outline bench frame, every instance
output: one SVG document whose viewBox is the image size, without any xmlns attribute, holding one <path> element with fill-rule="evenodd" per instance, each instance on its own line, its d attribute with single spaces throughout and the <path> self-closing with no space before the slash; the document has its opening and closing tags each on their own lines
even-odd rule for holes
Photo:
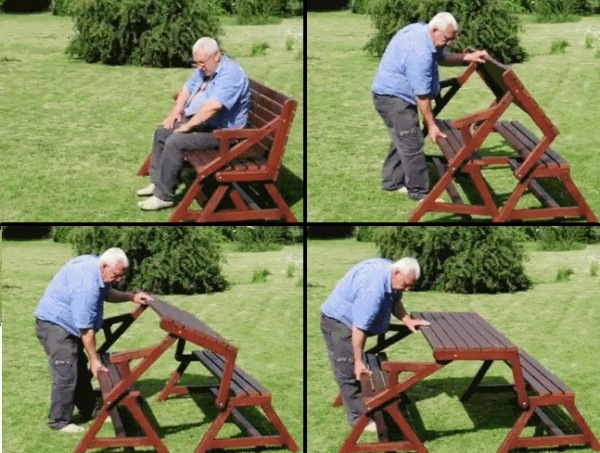
<svg viewBox="0 0 600 453">
<path fill-rule="evenodd" d="M 195 391 L 210 392 L 215 396 L 215 403 L 219 412 L 195 450 L 195 453 L 200 453 L 215 448 L 228 448 L 282 445 L 292 451 L 298 451 L 298 446 L 273 408 L 271 402 L 271 393 L 235 365 L 238 349 L 192 314 L 155 297 L 149 304 L 161 318 L 160 327 L 179 339 L 175 353 L 175 359 L 180 363 L 159 395 L 158 401 L 165 401 L 171 394 L 189 394 Z M 177 385 L 181 377 L 191 362 L 200 362 L 219 379 L 217 384 L 199 385 Z M 256 407 L 261 409 L 277 432 L 276 436 L 261 434 L 239 410 L 240 407 Z M 185 347 L 188 341 L 200 347 L 220 360 L 221 365 L 210 368 L 202 361 L 199 353 L 184 353 Z M 219 432 L 230 415 L 233 420 L 245 433 L 245 437 L 217 438 Z M 242 372 L 249 387 L 253 389 L 245 394 L 236 394 L 232 389 L 235 379 Z"/>
<path fill-rule="evenodd" d="M 433 113 L 435 118 L 475 71 L 478 73 L 496 98 L 488 108 L 452 121 L 435 120 L 441 130 L 448 135 L 447 139 L 437 139 L 444 156 L 427 156 L 428 161 L 432 163 L 439 177 L 438 181 L 423 201 L 411 214 L 409 221 L 418 221 L 427 212 L 450 212 L 466 216 L 477 215 L 490 216 L 493 222 L 503 222 L 539 218 L 583 217 L 590 222 L 598 221 L 570 176 L 570 168 L 567 162 L 549 147 L 559 132 L 520 81 L 511 67 L 505 66 L 491 58 L 487 58 L 485 64 L 471 63 L 462 75 L 442 82 L 441 87 L 448 90 L 436 98 Z M 512 168 L 517 184 L 502 206 L 496 204 L 490 186 L 483 176 L 482 169 L 488 165 L 508 165 Z M 507 131 L 507 125 L 513 127 L 511 123 L 498 121 L 512 103 L 529 115 L 542 132 L 543 136 L 539 141 L 533 136 L 533 142 Z M 519 155 L 491 156 L 480 156 L 477 151 L 488 135 L 494 132 L 500 133 Z M 575 205 L 562 206 L 544 190 L 537 180 L 545 178 L 558 178 L 574 200 Z M 461 198 L 452 179 L 460 174 L 476 187 L 484 204 L 466 204 Z M 517 204 L 528 188 L 544 206 L 540 208 L 516 209 Z M 435 202 L 445 189 L 448 193 L 452 203 Z"/>
<path fill-rule="evenodd" d="M 283 219 L 288 222 L 298 222 L 275 185 L 278 176 L 286 144 L 297 106 L 297 101 L 273 89 L 250 78 L 251 104 L 248 125 L 244 128 L 215 130 L 212 135 L 220 141 L 218 150 L 197 149 L 183 152 L 184 159 L 191 164 L 195 172 L 195 177 L 184 196 L 168 219 L 169 222 L 191 221 L 202 222 L 210 222 Z M 147 175 L 150 165 L 150 154 L 137 172 L 139 176 Z M 190 209 L 195 200 L 203 209 Z"/>
</svg>

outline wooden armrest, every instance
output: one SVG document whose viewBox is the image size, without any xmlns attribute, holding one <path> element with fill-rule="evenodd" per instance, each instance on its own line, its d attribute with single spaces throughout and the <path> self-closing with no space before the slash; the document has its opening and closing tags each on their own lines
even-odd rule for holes
<svg viewBox="0 0 600 453">
<path fill-rule="evenodd" d="M 381 363 L 382 369 L 389 372 L 418 372 L 431 363 L 427 362 L 399 362 L 385 361 Z"/>
<path fill-rule="evenodd" d="M 137 359 L 146 357 L 156 349 L 156 345 L 148 346 L 148 347 L 133 349 L 121 352 L 115 353 L 110 354 L 110 361 L 113 363 L 128 362 Z"/>
<path fill-rule="evenodd" d="M 217 129 L 212 132 L 213 136 L 221 140 L 240 139 L 247 139 L 261 134 L 263 132 L 259 129 Z"/>
<path fill-rule="evenodd" d="M 469 126 L 474 123 L 485 120 L 491 116 L 497 108 L 493 107 L 473 113 L 452 121 L 452 127 L 456 129 L 461 129 L 465 127 Z"/>
</svg>

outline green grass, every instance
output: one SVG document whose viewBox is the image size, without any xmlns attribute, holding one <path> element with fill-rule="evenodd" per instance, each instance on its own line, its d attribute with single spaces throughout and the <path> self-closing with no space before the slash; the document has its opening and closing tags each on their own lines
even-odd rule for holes
<svg viewBox="0 0 600 453">
<path fill-rule="evenodd" d="M 534 284 L 533 289 L 523 293 L 491 295 L 459 295 L 431 292 L 410 292 L 403 297 L 408 311 L 476 311 L 575 390 L 577 405 L 594 433 L 600 436 L 600 384 L 597 377 L 597 364 L 600 359 L 600 310 L 597 303 L 600 293 L 598 281 L 587 273 L 590 263 L 600 255 L 600 246 L 596 245 L 576 252 L 548 252 L 530 251 L 526 269 Z M 408 391 L 424 424 L 424 430 L 416 429 L 429 451 L 449 453 L 496 452 L 518 415 L 512 395 L 506 394 L 475 395 L 465 404 L 458 399 L 478 369 L 480 362 L 455 362 Z M 308 452 L 327 453 L 339 450 L 349 431 L 343 409 L 330 406 L 337 390 L 319 325 L 321 305 L 338 281 L 351 266 L 363 259 L 377 255 L 374 244 L 349 239 L 332 241 L 309 240 L 307 247 L 307 356 Z M 432 360 L 431 349 L 421 335 L 414 335 L 387 349 L 391 360 Z M 510 368 L 495 363 L 487 374 L 492 381 L 503 382 L 511 380 Z M 576 272 L 569 282 L 554 283 L 557 268 L 568 266 Z M 525 434 L 532 435 L 533 427 L 527 427 Z M 376 441 L 374 434 L 364 440 Z M 374 344 L 371 337 L 366 346 Z M 576 451 L 593 452 L 586 448 Z"/>
<path fill-rule="evenodd" d="M 239 347 L 237 363 L 272 392 L 274 407 L 302 451 L 303 419 L 303 289 L 289 280 L 285 271 L 288 261 L 302 259 L 302 245 L 293 245 L 276 252 L 249 253 L 229 252 L 224 270 L 232 286 L 230 290 L 218 294 L 186 296 L 163 296 L 167 300 L 193 313 Z M 48 241 L 4 242 L 2 248 L 2 293 L 4 304 L 4 335 L 2 389 L 4 433 L 2 448 L 3 452 L 22 453 L 55 451 L 64 452 L 73 451 L 81 436 L 56 433 L 47 427 L 50 381 L 46 355 L 35 335 L 33 312 L 40 297 L 53 275 L 72 254 L 69 246 Z M 139 385 L 162 429 L 163 440 L 171 452 L 193 451 L 216 415 L 211 400 L 204 397 L 197 399 L 200 409 L 192 398 L 177 398 L 161 403 L 156 402 L 157 394 L 176 367 L 173 346 L 139 379 Z M 159 341 L 166 333 L 159 328 L 158 317 L 148 309 L 130 328 L 114 347 L 114 351 L 150 345 Z M 257 259 L 271 274 L 266 283 L 252 284 L 252 277 Z M 106 316 L 133 310 L 133 304 L 106 304 Z M 186 374 L 197 379 L 207 375 L 200 366 L 191 365 Z M 240 431 L 229 422 L 222 432 L 222 436 L 235 435 Z M 112 425 L 102 429 L 107 435 L 111 435 Z M 276 448 L 272 451 L 287 451 Z"/>
<path fill-rule="evenodd" d="M 2 38 L 0 46 L 0 123 L 0 144 L 2 183 L 0 187 L 0 218 L 4 221 L 62 222 L 105 221 L 161 222 L 167 219 L 170 211 L 144 212 L 137 205 L 135 190 L 148 183 L 135 174 L 150 149 L 154 130 L 172 108 L 171 95 L 178 90 L 190 74 L 191 69 L 162 69 L 135 67 L 116 67 L 71 60 L 63 52 L 73 32 L 72 19 L 46 14 L 0 15 Z M 303 62 L 287 49 L 287 37 L 302 41 L 303 18 L 292 18 L 275 25 L 253 26 L 224 25 L 223 48 L 245 68 L 249 76 L 295 98 L 299 101 L 277 185 L 299 221 L 303 219 Z M 252 56 L 252 42 L 268 43 L 269 51 L 264 56 Z"/>
<path fill-rule="evenodd" d="M 387 222 L 405 222 L 417 205 L 405 196 L 382 192 L 381 187 L 381 167 L 389 146 L 389 135 L 372 102 L 370 88 L 379 60 L 361 50 L 374 31 L 369 16 L 345 12 L 308 13 L 307 94 L 307 196 L 310 202 L 307 206 L 308 221 Z M 600 60 L 590 57 L 585 46 L 585 37 L 588 29 L 599 30 L 600 16 L 591 16 L 571 25 L 525 23 L 521 41 L 530 57 L 527 62 L 513 66 L 518 76 L 561 133 L 551 145 L 571 164 L 571 176 L 596 215 L 600 215 L 600 162 L 596 158 L 598 142 L 594 129 L 589 127 L 589 121 L 599 120 L 600 91 L 596 89 L 600 67 Z M 474 75 L 442 112 L 443 118 L 456 118 L 488 107 L 493 98 L 478 76 Z M 505 199 L 517 184 L 509 169 L 501 167 L 484 171 L 499 199 Z M 556 38 L 568 40 L 572 45 L 564 55 L 549 55 L 549 43 Z M 517 107 L 511 106 L 503 118 L 520 120 L 536 133 L 538 129 Z M 492 137 L 482 146 L 487 153 L 508 152 L 499 138 Z M 423 216 L 424 221 L 461 221 L 458 216 L 446 213 L 431 213 Z M 518 207 L 539 207 L 538 199 L 528 193 Z M 463 68 L 441 68 L 441 78 L 447 78 L 461 72 Z M 439 148 L 427 138 L 425 147 L 427 152 L 439 154 Z"/>
<path fill-rule="evenodd" d="M 550 54 L 563 54 L 566 52 L 566 48 L 570 46 L 569 42 L 563 39 L 559 40 L 555 40 L 551 43 Z"/>
</svg>

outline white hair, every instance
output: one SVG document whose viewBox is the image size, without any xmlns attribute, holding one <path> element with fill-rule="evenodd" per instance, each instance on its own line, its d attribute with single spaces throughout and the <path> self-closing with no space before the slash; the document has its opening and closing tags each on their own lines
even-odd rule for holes
<svg viewBox="0 0 600 453">
<path fill-rule="evenodd" d="M 456 20 L 452 14 L 447 12 L 440 12 L 431 19 L 429 23 L 429 28 L 430 30 L 435 27 L 444 30 L 450 25 L 452 25 L 455 31 L 458 31 L 458 24 Z"/>
<path fill-rule="evenodd" d="M 125 253 L 122 249 L 115 247 L 106 250 L 100 257 L 100 264 L 106 264 L 114 268 L 119 262 L 123 263 L 124 267 L 129 268 L 129 262 L 127 257 Z"/>
<path fill-rule="evenodd" d="M 411 271 L 415 271 L 415 280 L 419 279 L 421 275 L 421 270 L 419 262 L 415 258 L 411 257 L 404 257 L 392 264 L 392 268 L 400 271 L 403 275 L 407 275 L 411 273 Z"/>
<path fill-rule="evenodd" d="M 202 37 L 196 41 L 196 42 L 193 46 L 193 53 L 195 53 L 202 49 L 210 56 L 220 50 L 218 44 L 215 39 L 208 37 Z"/>
</svg>

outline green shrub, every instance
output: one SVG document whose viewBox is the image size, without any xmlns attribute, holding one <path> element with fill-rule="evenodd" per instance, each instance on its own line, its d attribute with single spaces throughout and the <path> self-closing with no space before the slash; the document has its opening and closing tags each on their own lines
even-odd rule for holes
<svg viewBox="0 0 600 453">
<path fill-rule="evenodd" d="M 564 54 L 566 50 L 566 48 L 571 45 L 566 40 L 562 39 L 560 40 L 554 40 L 551 44 L 550 54 Z"/>
<path fill-rule="evenodd" d="M 351 9 L 353 13 L 358 14 L 367 14 L 369 11 L 369 5 L 371 0 L 353 0 L 351 3 Z"/>
<path fill-rule="evenodd" d="M 53 15 L 62 16 L 67 16 L 71 15 L 71 10 L 72 4 L 74 0 L 52 0 L 50 8 Z"/>
<path fill-rule="evenodd" d="M 268 43 L 266 42 L 261 42 L 259 43 L 255 43 L 252 45 L 251 52 L 251 56 L 262 56 L 266 54 L 266 50 L 270 47 Z"/>
<path fill-rule="evenodd" d="M 159 0 L 81 0 L 73 3 L 73 18 L 76 32 L 67 48 L 67 54 L 81 58 L 88 62 L 99 62 L 115 65 L 128 64 L 161 67 L 189 67 L 193 45 L 199 37 L 208 36 L 217 39 L 222 33 L 221 26 L 212 3 L 199 0 L 181 0 L 174 2 Z"/>
<path fill-rule="evenodd" d="M 254 252 L 280 250 L 284 244 L 289 242 L 286 238 L 286 227 L 260 227 L 240 227 L 236 230 L 235 239 L 238 251 L 249 251 Z"/>
<path fill-rule="evenodd" d="M 585 40 L 585 48 L 587 49 L 591 49 L 593 48 L 594 40 L 594 36 L 589 34 L 587 34 Z"/>
<path fill-rule="evenodd" d="M 580 0 L 536 0 L 533 9 L 536 19 L 536 21 L 545 23 L 549 22 L 556 23 L 572 21 L 578 19 L 573 16 L 582 12 Z"/>
<path fill-rule="evenodd" d="M 594 233 L 590 226 L 567 226 L 559 227 L 543 226 L 539 228 L 538 238 L 541 250 L 564 251 L 575 250 L 584 248 L 584 243 L 588 242 Z"/>
<path fill-rule="evenodd" d="M 268 276 L 272 274 L 270 272 L 268 269 L 260 268 L 262 269 L 258 269 L 253 272 L 252 283 L 262 283 L 266 281 Z"/>
<path fill-rule="evenodd" d="M 99 254 L 111 246 L 120 247 L 127 253 L 130 263 L 129 276 L 124 284 L 126 288 L 140 288 L 154 293 L 163 294 L 177 293 L 182 294 L 205 293 L 224 290 L 227 286 L 227 282 L 222 274 L 221 265 L 223 259 L 216 232 L 209 227 L 78 227 L 70 235 L 76 254 L 84 254 L 88 253 Z"/>
<path fill-rule="evenodd" d="M 59 226 L 53 228 L 53 238 L 54 242 L 61 243 L 70 243 L 70 233 L 77 227 L 67 226 Z"/>
<path fill-rule="evenodd" d="M 356 239 L 360 242 L 374 242 L 377 231 L 381 229 L 380 227 L 364 226 L 357 227 Z"/>
<path fill-rule="evenodd" d="M 287 277 L 289 278 L 294 277 L 297 269 L 295 264 L 288 264 L 287 271 Z"/>
<path fill-rule="evenodd" d="M 594 262 L 592 262 L 590 266 L 590 276 L 595 277 L 597 277 L 598 273 L 599 266 L 598 263 Z"/>
<path fill-rule="evenodd" d="M 431 289 L 459 293 L 488 293 L 511 292 L 525 290 L 531 286 L 531 280 L 526 276 L 523 264 L 525 256 L 522 246 L 513 240 L 508 229 L 499 227 L 393 227 L 385 229 L 375 237 L 380 255 L 396 260 L 404 256 L 414 256 L 419 260 L 422 270 L 422 275 L 415 289 L 427 290 Z"/>
<path fill-rule="evenodd" d="M 570 268 L 559 268 L 557 272 L 556 281 L 556 282 L 560 282 L 569 281 L 571 274 L 572 276 L 575 272 Z"/>
<path fill-rule="evenodd" d="M 458 51 L 470 47 L 486 49 L 496 59 L 506 64 L 520 62 L 525 59 L 526 53 L 520 43 L 518 34 L 521 28 L 518 17 L 512 13 L 510 8 L 504 0 L 371 0 L 370 9 L 373 24 L 378 33 L 365 45 L 365 49 L 374 55 L 381 56 L 391 38 L 401 28 L 411 23 L 419 21 L 427 22 L 436 14 L 441 11 L 451 11 L 459 23 L 459 40 L 451 46 L 451 50 Z"/>
<path fill-rule="evenodd" d="M 14 13 L 26 13 L 46 11 L 50 8 L 50 0 L 0 0 L 0 9 L 5 12 Z"/>
<path fill-rule="evenodd" d="M 235 11 L 237 18 L 237 22 L 240 24 L 258 25 L 272 23 L 280 21 L 281 20 L 274 20 L 275 18 L 279 18 L 284 15 L 285 2 L 278 0 L 238 0 L 235 4 Z"/>
</svg>

